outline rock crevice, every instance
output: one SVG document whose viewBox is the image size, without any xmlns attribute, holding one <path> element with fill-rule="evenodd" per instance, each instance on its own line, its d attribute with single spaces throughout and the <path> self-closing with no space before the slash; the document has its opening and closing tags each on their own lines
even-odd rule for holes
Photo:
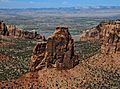
<svg viewBox="0 0 120 89">
<path fill-rule="evenodd" d="M 46 66 L 48 67 L 53 66 L 51 67 L 55 67 L 59 69 L 69 68 L 73 68 L 78 61 L 75 60 L 77 60 L 77 56 L 74 53 L 74 41 L 71 36 L 67 27 L 56 27 L 56 29 L 54 33 L 52 34 L 54 35 L 49 36 L 46 42 L 41 42 L 37 44 L 33 50 L 32 59 L 31 57 L 32 62 L 31 67 L 32 68 L 34 69 L 32 70 L 39 69 Z"/>
<path fill-rule="evenodd" d="M 7 25 L 2 21 L 0 21 L 0 35 L 13 37 L 18 38 L 32 39 L 37 40 L 41 40 L 39 39 L 43 40 L 47 40 L 44 38 L 46 37 L 39 34 L 36 32 L 24 31 L 26 30 L 21 29 L 18 27 L 14 25 Z"/>
<path fill-rule="evenodd" d="M 112 54 L 110 53 L 115 53 L 120 51 L 120 21 L 116 20 L 114 21 L 110 21 L 102 22 L 98 25 L 97 26 L 90 29 L 83 33 L 80 38 L 82 41 L 91 40 L 98 40 L 102 43 L 101 50 L 102 52 L 108 54 L 108 53 Z"/>
</svg>

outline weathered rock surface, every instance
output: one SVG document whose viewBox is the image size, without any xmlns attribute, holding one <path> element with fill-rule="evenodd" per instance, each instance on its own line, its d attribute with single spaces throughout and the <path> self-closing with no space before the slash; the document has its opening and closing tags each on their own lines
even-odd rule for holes
<svg viewBox="0 0 120 89">
<path fill-rule="evenodd" d="M 97 39 L 101 41 L 102 45 L 101 49 L 103 53 L 115 53 L 116 51 L 120 51 L 120 21 L 117 20 L 115 21 L 101 22 L 100 24 L 93 28 L 89 30 L 88 30 L 82 34 L 80 38 L 84 41 L 85 40 L 95 40 Z"/>
<path fill-rule="evenodd" d="M 0 33 L 5 36 L 6 34 L 8 37 L 9 33 L 8 29 L 6 25 L 2 20 L 0 23 Z"/>
<path fill-rule="evenodd" d="M 91 28 L 87 30 L 80 35 L 80 40 L 83 41 L 87 41 L 92 40 L 99 39 L 99 31 L 95 28 L 97 27 L 92 27 L 94 28 Z"/>
<path fill-rule="evenodd" d="M 49 38 L 48 36 L 48 40 L 44 42 L 38 43 L 33 50 L 33 52 L 31 60 L 32 62 L 31 67 L 33 70 L 38 69 L 39 69 L 46 66 L 46 67 L 50 67 L 51 66 L 55 67 L 59 69 L 69 68 L 73 68 L 76 64 L 78 61 L 77 62 L 77 57 L 74 53 L 74 40 L 72 39 L 67 27 L 56 27 L 56 29 L 54 33 Z"/>
<path fill-rule="evenodd" d="M 22 29 L 21 29 L 18 27 L 14 25 L 6 25 L 2 20 L 0 23 L 0 34 L 4 36 L 9 36 L 19 38 L 31 39 L 40 40 L 41 39 L 42 40 L 46 40 L 44 36 L 42 36 L 36 32 L 33 32 L 25 31 Z"/>
</svg>

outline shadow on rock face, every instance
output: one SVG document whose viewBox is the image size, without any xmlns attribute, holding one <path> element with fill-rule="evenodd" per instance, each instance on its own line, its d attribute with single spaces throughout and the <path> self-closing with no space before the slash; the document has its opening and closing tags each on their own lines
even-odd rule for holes
<svg viewBox="0 0 120 89">
<path fill-rule="evenodd" d="M 44 67 L 54 67 L 58 69 L 68 69 L 73 68 L 77 63 L 78 65 L 78 57 L 79 56 L 75 55 L 74 50 L 74 41 L 71 36 L 67 27 L 56 27 L 56 29 L 54 33 L 50 36 L 49 36 L 47 41 L 43 42 L 37 43 L 38 44 L 34 47 L 33 52 L 31 59 L 31 69 L 33 70 L 42 69 Z"/>
<path fill-rule="evenodd" d="M 101 43 L 102 44 L 101 49 L 103 53 L 107 54 L 116 53 L 118 50 L 119 52 L 120 46 L 120 21 L 118 20 L 114 20 L 112 21 L 102 22 L 98 25 L 97 26 L 90 29 L 83 33 L 80 37 L 80 38 L 82 41 L 95 40 L 99 40 Z"/>
</svg>

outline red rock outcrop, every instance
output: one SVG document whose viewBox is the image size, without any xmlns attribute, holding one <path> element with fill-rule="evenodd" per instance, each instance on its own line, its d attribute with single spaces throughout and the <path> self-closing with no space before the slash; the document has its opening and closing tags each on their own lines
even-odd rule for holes
<svg viewBox="0 0 120 89">
<path fill-rule="evenodd" d="M 7 25 L 8 31 L 9 32 L 9 36 L 18 37 L 22 37 L 22 34 L 23 30 L 14 25 Z"/>
<path fill-rule="evenodd" d="M 19 38 L 31 39 L 40 40 L 41 39 L 42 40 L 46 40 L 44 36 L 42 36 L 36 32 L 33 32 L 25 31 L 22 29 L 21 29 L 18 27 L 14 25 L 6 25 L 2 20 L 0 23 L 0 31 L 1 35 L 14 37 Z"/>
<path fill-rule="evenodd" d="M 96 39 L 100 40 L 100 41 L 102 44 L 101 48 L 102 52 L 107 53 L 113 53 L 113 52 L 115 53 L 116 51 L 120 51 L 120 21 L 116 20 L 117 21 L 113 21 L 101 22 L 100 24 L 93 28 L 89 30 L 87 30 L 83 35 L 82 33 L 81 40 L 96 40 Z"/>
<path fill-rule="evenodd" d="M 37 44 L 33 50 L 33 52 L 31 60 L 32 61 L 31 64 L 31 68 L 32 70 L 39 69 L 46 66 L 46 67 L 50 67 L 51 66 L 55 67 L 59 69 L 69 68 L 73 68 L 76 64 L 77 63 L 78 63 L 77 57 L 74 53 L 74 41 L 71 36 L 69 32 L 67 27 L 56 27 L 56 29 L 54 33 L 52 34 L 54 35 L 49 36 L 47 41 L 43 42 Z"/>
<path fill-rule="evenodd" d="M 6 36 L 4 35 L 8 36 L 9 34 L 9 32 L 6 24 L 2 21 L 0 23 L 0 31 L 1 35 Z"/>
<path fill-rule="evenodd" d="M 83 41 L 87 41 L 92 40 L 99 39 L 99 31 L 95 28 L 97 27 L 92 27 L 94 28 L 91 28 L 87 30 L 80 35 L 80 40 Z"/>
</svg>

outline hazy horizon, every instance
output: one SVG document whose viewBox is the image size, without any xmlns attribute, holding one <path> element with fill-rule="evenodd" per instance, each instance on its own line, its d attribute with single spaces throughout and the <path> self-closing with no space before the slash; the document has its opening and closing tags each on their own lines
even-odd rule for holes
<svg viewBox="0 0 120 89">
<path fill-rule="evenodd" d="M 85 7 L 31 7 L 23 8 L 25 7 L 21 8 L 12 8 L 8 7 L 4 8 L 5 7 L 0 7 L 0 9 L 60 9 L 64 8 L 68 9 L 66 8 L 71 9 L 69 8 L 73 9 L 71 8 L 76 9 L 82 9 L 95 8 L 97 9 L 98 7 L 98 9 L 104 7 L 110 9 L 108 8 L 116 7 L 120 7 L 120 6 L 85 6 L 87 7 L 83 6 Z"/>
<path fill-rule="evenodd" d="M 85 1 L 81 0 L 73 0 L 75 1 L 71 0 L 57 0 L 59 1 L 55 0 L 43 0 L 45 1 L 41 0 L 0 0 L 0 8 L 17 8 L 15 9 L 24 8 L 53 8 L 68 7 L 86 7 L 93 6 L 91 7 L 104 6 L 109 6 L 107 7 L 112 6 L 120 6 L 120 1 L 106 0 L 90 0 L 92 1 L 88 0 L 83 0 Z"/>
</svg>

